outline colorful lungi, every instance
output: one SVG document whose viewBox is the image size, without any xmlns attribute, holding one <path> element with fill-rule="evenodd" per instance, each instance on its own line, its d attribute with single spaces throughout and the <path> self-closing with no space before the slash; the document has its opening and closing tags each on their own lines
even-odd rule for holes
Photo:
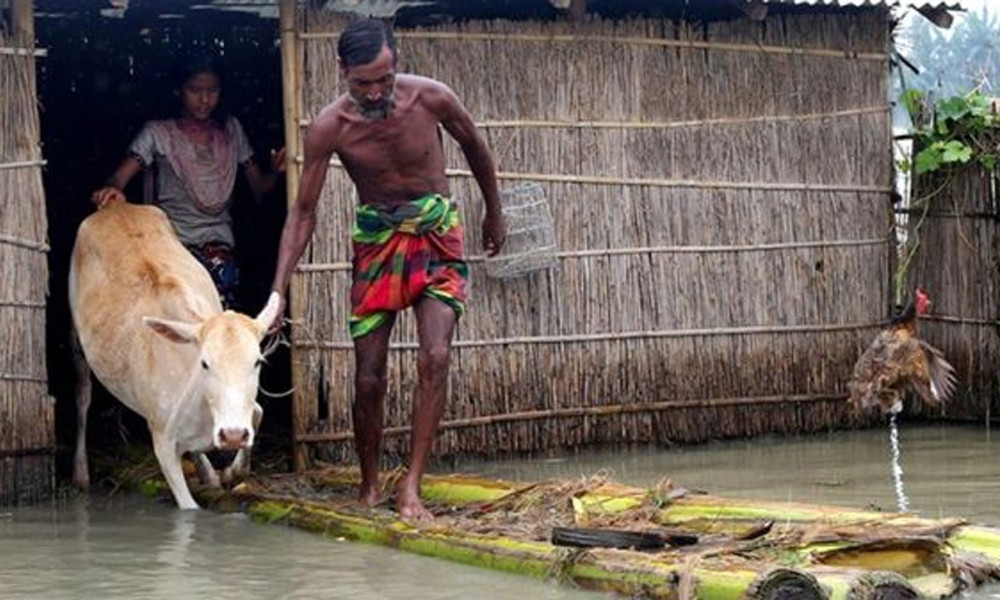
<svg viewBox="0 0 1000 600">
<path fill-rule="evenodd" d="M 227 244 L 219 243 L 209 243 L 199 247 L 188 247 L 188 249 L 208 271 L 219 294 L 224 308 L 234 310 L 239 308 L 236 294 L 239 283 L 239 268 L 233 251 Z"/>
<path fill-rule="evenodd" d="M 359 205 L 353 235 L 353 282 L 351 292 L 352 314 L 350 320 L 351 337 L 361 337 L 380 327 L 391 314 L 412 305 L 424 296 L 445 302 L 459 315 L 464 313 L 467 296 L 468 266 L 464 259 L 463 235 L 456 207 L 447 198 L 439 194 L 431 194 L 385 211 L 368 205 Z"/>
</svg>

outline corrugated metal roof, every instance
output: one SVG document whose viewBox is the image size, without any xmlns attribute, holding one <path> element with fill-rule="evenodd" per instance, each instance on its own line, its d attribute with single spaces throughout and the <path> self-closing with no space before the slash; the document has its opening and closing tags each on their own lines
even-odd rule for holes
<svg viewBox="0 0 1000 600">
<path fill-rule="evenodd" d="M 963 10 L 959 2 L 920 3 L 900 1 L 901 0 L 746 0 L 747 5 L 757 1 L 767 4 L 784 4 L 818 6 L 853 6 L 857 7 L 872 6 L 886 6 L 890 7 L 899 6 L 925 7 L 930 8 L 952 10 Z"/>
<path fill-rule="evenodd" d="M 569 4 L 569 0 L 309 0 L 330 10 L 355 13 L 384 18 L 398 17 L 402 13 L 416 11 L 444 15 L 474 17 L 481 14 L 494 18 L 501 15 L 533 14 L 555 16 L 562 13 Z M 589 7 L 597 14 L 618 10 L 627 10 L 628 14 L 642 14 L 648 11 L 659 16 L 676 14 L 716 16 L 737 10 L 740 0 L 588 0 Z M 906 7 L 928 10 L 963 10 L 961 0 L 946 2 L 918 2 L 902 0 L 741 0 L 748 6 L 773 5 L 795 10 L 822 9 L 881 7 L 889 8 Z M 252 13 L 265 18 L 275 18 L 278 14 L 278 0 L 172 0 L 168 2 L 161 0 L 157 5 L 162 13 L 168 7 L 177 7 L 175 12 L 210 10 Z M 63 12 L 78 12 L 88 7 L 92 10 L 96 7 L 106 16 L 121 16 L 130 9 L 130 4 L 141 6 L 146 10 L 157 10 L 145 2 L 131 0 L 34 0 L 37 16 L 48 16 Z M 9 4 L 10 0 L 0 0 L 0 8 Z"/>
</svg>

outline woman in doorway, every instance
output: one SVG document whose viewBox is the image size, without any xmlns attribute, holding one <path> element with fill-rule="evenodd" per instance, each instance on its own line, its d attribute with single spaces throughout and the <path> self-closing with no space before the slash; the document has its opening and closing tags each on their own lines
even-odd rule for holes
<svg viewBox="0 0 1000 600">
<path fill-rule="evenodd" d="M 235 242 L 230 212 L 237 170 L 242 170 L 255 200 L 260 201 L 275 185 L 284 168 L 284 150 L 271 153 L 272 172 L 264 174 L 254 161 L 252 148 L 238 120 L 221 110 L 220 103 L 223 86 L 222 70 L 213 56 L 204 56 L 183 63 L 177 74 L 175 93 L 180 103 L 178 116 L 170 119 L 149 121 L 131 143 L 128 155 L 102 188 L 92 193 L 92 201 L 99 208 L 111 200 L 124 200 L 123 189 L 142 168 L 156 167 L 155 193 L 146 198 L 165 211 L 179 239 L 206 268 L 212 276 L 224 305 L 228 308 L 235 307 L 239 272 L 234 252 Z"/>
</svg>

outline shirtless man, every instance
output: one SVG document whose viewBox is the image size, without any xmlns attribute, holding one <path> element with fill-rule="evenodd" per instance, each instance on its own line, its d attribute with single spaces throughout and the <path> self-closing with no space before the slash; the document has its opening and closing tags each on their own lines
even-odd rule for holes
<svg viewBox="0 0 1000 600">
<path fill-rule="evenodd" d="M 413 305 L 418 328 L 418 382 L 414 397 L 409 470 L 397 487 L 397 509 L 404 520 L 421 521 L 432 519 L 419 497 L 419 486 L 444 408 L 454 324 L 464 310 L 468 269 L 464 257 L 461 227 L 455 205 L 450 201 L 439 124 L 459 143 L 486 202 L 481 236 L 486 254 L 495 255 L 506 240 L 494 162 L 472 118 L 450 88 L 432 79 L 396 72 L 396 45 L 391 30 L 380 21 L 367 19 L 353 22 L 342 33 L 338 42 L 338 63 L 348 90 L 320 112 L 306 132 L 303 169 L 299 193 L 283 228 L 273 290 L 284 296 L 291 274 L 314 230 L 316 208 L 331 156 L 336 153 L 356 187 L 359 199 L 353 237 L 354 260 L 351 327 L 356 357 L 355 396 L 352 416 L 361 473 L 360 501 L 370 506 L 382 501 L 378 479 L 378 469 L 384 417 L 389 339 L 397 311 Z"/>
</svg>

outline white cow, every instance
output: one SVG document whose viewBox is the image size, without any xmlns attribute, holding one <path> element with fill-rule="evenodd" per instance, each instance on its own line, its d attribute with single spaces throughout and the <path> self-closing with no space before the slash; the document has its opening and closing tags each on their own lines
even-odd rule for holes
<svg viewBox="0 0 1000 600">
<path fill-rule="evenodd" d="M 86 219 L 79 228 L 70 266 L 69 296 L 74 324 L 86 362 L 103 385 L 117 398 L 148 421 L 156 457 L 180 509 L 198 509 L 184 478 L 180 459 L 185 452 L 196 453 L 201 474 L 217 486 L 219 478 L 202 452 L 215 448 L 240 450 L 226 475 L 244 470 L 263 411 L 255 401 L 262 360 L 259 344 L 278 311 L 279 297 L 273 293 L 263 311 L 255 318 L 224 310 L 209 274 L 178 241 L 164 213 L 156 207 L 113 201 Z M 90 401 L 87 368 L 83 366 L 83 385 L 78 392 L 78 433 L 73 479 L 82 488 L 89 484 L 85 438 L 86 416 Z"/>
</svg>

